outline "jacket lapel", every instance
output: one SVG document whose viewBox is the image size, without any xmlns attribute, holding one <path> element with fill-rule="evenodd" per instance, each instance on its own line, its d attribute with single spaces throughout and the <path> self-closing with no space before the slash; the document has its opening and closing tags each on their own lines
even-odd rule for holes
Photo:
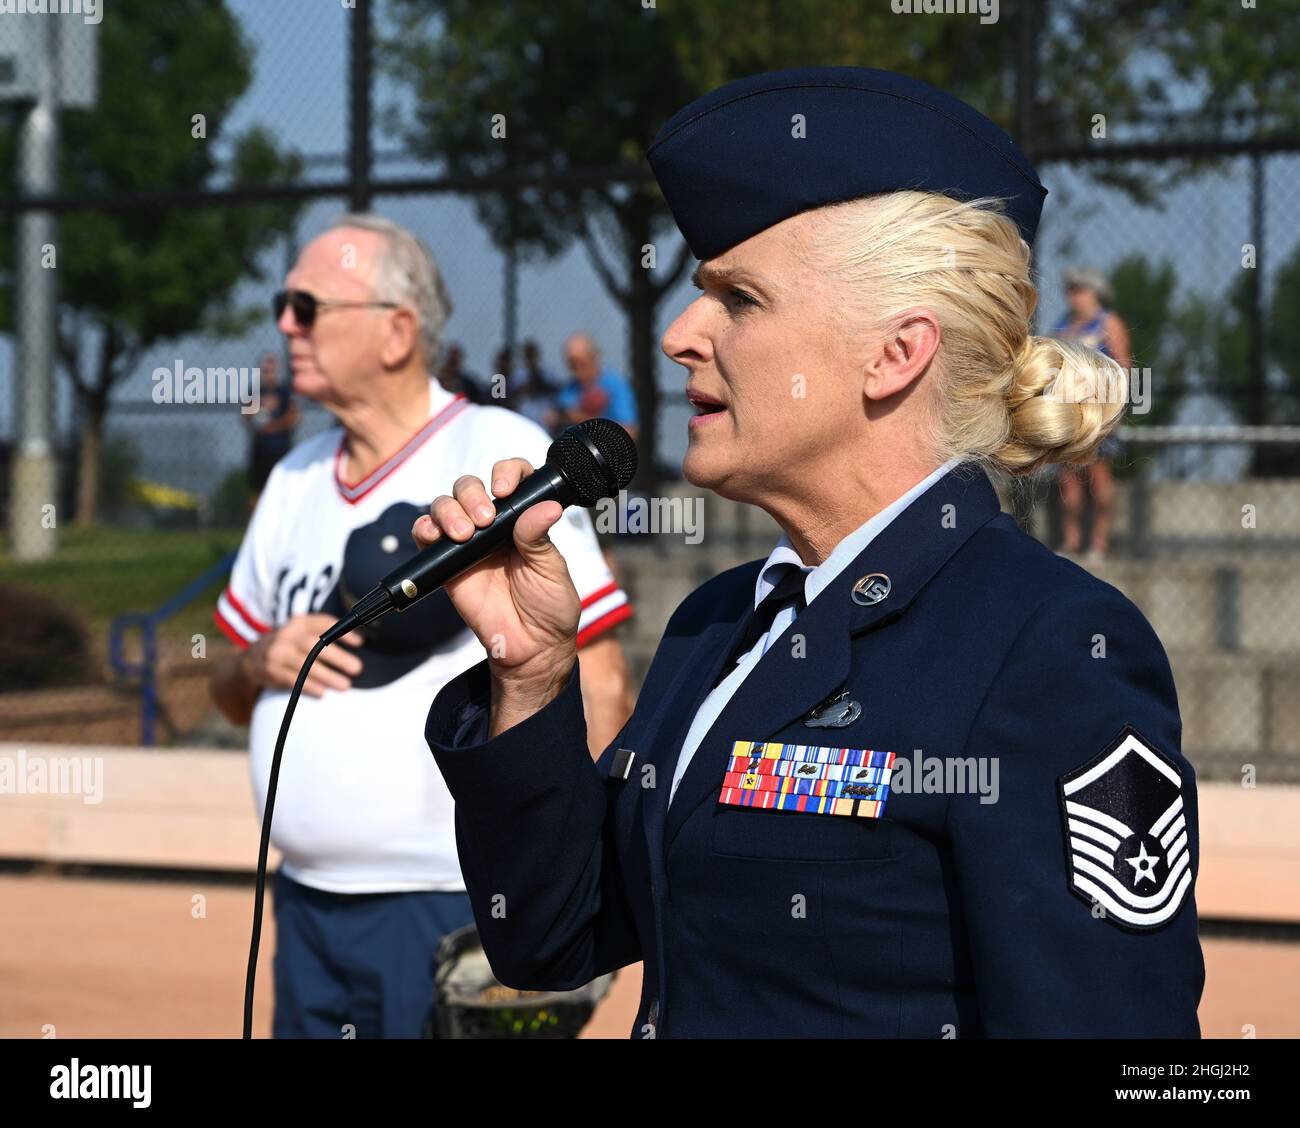
<svg viewBox="0 0 1300 1128">
<path fill-rule="evenodd" d="M 754 586 L 763 561 L 752 561 L 738 576 L 726 605 L 720 608 L 716 619 L 705 626 L 660 701 L 656 703 L 657 715 L 641 741 L 656 770 L 656 787 L 643 789 L 644 823 L 651 862 L 655 864 L 663 859 L 663 827 L 668 795 L 679 754 L 691 723 L 700 707 L 711 691 L 725 660 L 739 643 L 746 623 L 753 609 Z"/>
<path fill-rule="evenodd" d="M 647 818 L 647 831 L 653 842 L 659 835 L 650 825 L 663 817 L 665 850 L 688 817 L 706 798 L 717 798 L 732 740 L 766 740 L 797 722 L 846 683 L 850 673 L 852 639 L 902 615 L 926 584 L 968 539 L 1001 511 L 997 496 L 983 471 L 975 464 L 964 464 L 953 469 L 899 514 L 852 563 L 842 570 L 759 660 L 709 730 L 687 769 L 670 807 L 667 803 L 673 768 L 692 719 L 712 686 L 711 678 L 698 688 L 689 707 L 662 732 L 664 741 L 671 735 L 673 743 L 664 747 L 671 764 L 662 770 L 654 814 Z M 874 603 L 863 604 L 852 599 L 854 586 L 861 578 L 874 574 L 888 577 L 888 594 Z M 716 675 L 725 651 L 719 650 L 708 664 Z M 791 646 L 795 635 L 804 637 L 802 656 Z M 732 645 L 740 638 L 740 623 L 728 632 Z"/>
</svg>

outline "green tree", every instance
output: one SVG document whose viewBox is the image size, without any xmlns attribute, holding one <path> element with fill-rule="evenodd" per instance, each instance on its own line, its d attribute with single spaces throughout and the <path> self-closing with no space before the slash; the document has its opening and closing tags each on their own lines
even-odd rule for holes
<svg viewBox="0 0 1300 1128">
<path fill-rule="evenodd" d="M 1266 355 L 1279 379 L 1270 383 L 1268 423 L 1295 425 L 1300 422 L 1300 322 L 1296 319 L 1300 306 L 1300 247 L 1297 247 L 1277 272 L 1268 318 Z M 1300 457 L 1294 446 L 1271 446 L 1256 451 L 1255 468 L 1258 474 L 1270 476 L 1300 476 Z"/>
<path fill-rule="evenodd" d="M 421 0 L 392 0 L 389 25 L 380 35 L 386 67 L 411 90 L 411 107 L 387 116 L 413 150 L 463 175 L 561 174 L 641 161 L 660 126 L 689 100 L 725 80 L 775 66 L 815 63 L 848 64 L 867 58 L 884 67 L 909 65 L 914 43 L 955 50 L 962 37 L 949 20 L 917 20 L 906 36 L 888 8 L 821 0 L 758 0 L 752 3 L 705 2 L 656 8 L 550 0 L 511 0 L 486 6 L 476 0 L 446 0 L 434 10 Z M 498 246 L 514 245 L 522 257 L 553 255 L 580 241 L 607 291 L 626 316 L 628 361 L 639 404 L 643 453 L 656 450 L 655 328 L 659 306 L 691 260 L 685 246 L 671 255 L 658 250 L 675 242 L 675 227 L 657 187 L 644 182 L 533 188 L 475 196 L 479 215 Z M 997 61 L 997 44 L 981 41 L 974 54 L 991 66 Z M 493 115 L 505 115 L 506 138 L 492 137 Z M 647 268 L 647 246 L 656 247 L 655 267 Z M 653 480 L 653 467 L 645 467 L 640 480 Z"/>
<path fill-rule="evenodd" d="M 1300 305 L 1300 249 L 1295 250 L 1277 271 L 1273 296 L 1265 315 L 1264 346 L 1265 383 L 1262 398 L 1258 392 L 1252 357 L 1252 279 L 1246 271 L 1240 272 L 1224 297 L 1192 293 L 1171 308 L 1172 273 L 1167 263 L 1157 271 L 1136 270 L 1122 287 L 1116 271 L 1117 309 L 1134 312 L 1133 332 L 1135 364 L 1152 367 L 1155 384 L 1155 406 L 1150 414 L 1129 420 L 1134 423 L 1169 423 L 1184 395 L 1194 392 L 1217 397 L 1239 422 L 1258 425 L 1295 423 L 1300 416 L 1300 336 L 1294 312 Z M 1256 476 L 1292 476 L 1300 472 L 1293 448 L 1259 446 L 1253 451 L 1250 472 Z M 1157 328 L 1160 340 L 1140 344 L 1139 327 L 1148 316 L 1147 326 Z M 1143 314 L 1144 308 L 1165 313 Z"/>
<path fill-rule="evenodd" d="M 1171 105 L 1175 76 L 1181 97 L 1195 99 L 1186 114 L 1200 131 L 1247 113 L 1255 127 L 1292 127 L 1300 118 L 1297 68 L 1278 64 L 1300 53 L 1300 0 L 1277 0 L 1258 9 L 1226 8 L 1213 0 L 1178 0 L 1160 5 L 1134 0 L 1004 0 L 997 23 L 983 24 L 978 16 L 895 14 L 893 4 L 840 0 L 699 0 L 595 5 L 586 0 L 442 0 L 391 0 L 388 26 L 381 32 L 387 68 L 409 90 L 408 106 L 389 116 L 414 150 L 463 175 L 555 174 L 640 161 L 660 125 L 690 99 L 726 81 L 763 70 L 800 65 L 866 65 L 903 71 L 951 90 L 1008 127 L 1014 119 L 1019 20 L 1033 16 L 1039 77 L 1032 107 L 1033 136 L 1019 138 L 1032 152 L 1034 139 L 1088 143 L 1096 114 L 1106 114 L 1111 138 Z M 643 248 L 671 235 L 671 218 L 654 186 L 638 182 L 483 193 L 476 198 L 480 216 L 499 245 L 549 256 L 581 240 L 598 275 L 627 318 L 629 362 L 641 409 L 643 450 L 655 448 L 655 328 L 658 306 L 688 264 L 685 254 L 658 258 L 654 270 L 646 269 Z M 1165 181 L 1186 173 L 1183 165 L 1137 176 L 1100 164 L 1090 172 L 1145 201 L 1158 200 Z M 493 115 L 505 115 L 506 137 L 493 136 Z"/>
<path fill-rule="evenodd" d="M 1237 420 L 1245 423 L 1262 424 L 1268 421 L 1266 412 L 1261 416 L 1254 410 L 1250 326 L 1251 304 L 1251 277 L 1243 270 L 1229 288 L 1225 299 L 1214 303 L 1208 308 L 1199 302 L 1189 310 L 1188 318 L 1200 314 L 1208 332 L 1209 366 L 1202 375 L 1210 375 L 1209 388 L 1227 403 Z"/>
<path fill-rule="evenodd" d="M 1293 424 L 1300 422 L 1300 319 L 1296 316 L 1300 308 L 1300 245 L 1277 271 L 1269 314 L 1268 355 L 1282 376 L 1282 386 L 1277 396 L 1271 419 L 1274 423 Z"/>
<path fill-rule="evenodd" d="M 1169 423 L 1186 389 L 1183 370 L 1176 368 L 1170 361 L 1173 313 L 1171 306 L 1176 280 L 1174 267 L 1166 260 L 1154 266 L 1140 255 L 1129 255 L 1109 272 L 1114 295 L 1114 309 L 1120 313 L 1129 329 L 1133 367 L 1151 370 L 1152 398 L 1150 411 L 1140 415 L 1130 414 L 1126 421 L 1132 425 Z"/>
<path fill-rule="evenodd" d="M 76 211 L 61 216 L 56 247 L 59 306 L 56 342 L 60 364 L 73 383 L 82 421 L 76 513 L 78 524 L 92 524 L 97 514 L 104 421 L 112 388 L 150 347 L 194 333 L 233 334 L 247 327 L 253 311 L 238 308 L 235 293 L 241 281 L 265 277 L 258 257 L 271 241 L 288 230 L 299 206 L 276 203 L 225 207 L 199 206 Z M 278 150 L 266 132 L 255 128 L 227 139 L 222 128 L 252 79 L 253 51 L 225 4 L 201 0 L 116 0 L 100 29 L 100 90 L 96 107 L 62 113 L 61 194 L 100 197 L 161 190 L 199 190 L 219 184 L 249 187 L 292 181 L 301 173 L 301 161 Z M 0 130 L 0 166 L 13 170 L 16 135 L 10 126 Z M 8 285 L 0 296 L 0 325 L 13 329 L 13 296 Z M 11 233 L 6 231 L 0 254 L 12 259 Z M 195 114 L 203 114 L 205 136 L 196 136 Z"/>
<path fill-rule="evenodd" d="M 1264 310 L 1261 372 L 1257 375 L 1252 347 L 1252 276 L 1243 270 L 1230 289 L 1226 299 L 1207 312 L 1206 320 L 1214 336 L 1214 391 L 1222 397 L 1240 422 L 1258 425 L 1295 423 L 1300 399 L 1300 337 L 1296 325 L 1296 310 L 1300 308 L 1300 247 L 1277 271 L 1272 300 Z M 1300 463 L 1292 446 L 1258 446 L 1252 451 L 1251 474 L 1258 477 L 1294 476 L 1300 472 Z"/>
</svg>

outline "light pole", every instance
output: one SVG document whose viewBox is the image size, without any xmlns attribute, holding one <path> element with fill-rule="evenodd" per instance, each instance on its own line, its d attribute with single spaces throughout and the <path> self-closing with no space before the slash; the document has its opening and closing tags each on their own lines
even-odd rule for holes
<svg viewBox="0 0 1300 1128">
<path fill-rule="evenodd" d="M 16 431 L 8 517 L 10 546 L 15 560 L 41 560 L 52 556 L 57 546 L 57 472 L 53 450 L 54 326 L 56 300 L 55 255 L 56 220 L 50 211 L 26 210 L 18 215 L 16 229 L 13 306 L 17 343 L 14 376 Z M 21 196 L 53 196 L 58 179 L 59 116 L 56 85 L 59 20 L 40 19 L 29 21 L 31 60 L 35 75 L 35 98 L 27 107 L 19 136 L 18 189 Z"/>
</svg>

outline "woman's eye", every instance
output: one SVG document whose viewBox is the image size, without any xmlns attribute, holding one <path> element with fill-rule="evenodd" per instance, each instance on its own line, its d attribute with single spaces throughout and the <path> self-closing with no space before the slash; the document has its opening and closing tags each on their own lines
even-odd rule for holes
<svg viewBox="0 0 1300 1128">
<path fill-rule="evenodd" d="M 695 288 L 705 294 L 711 294 L 728 305 L 742 309 L 746 309 L 760 306 L 760 302 L 746 291 L 733 287 L 712 287 L 704 285 L 697 277 L 692 277 L 691 281 Z"/>
</svg>

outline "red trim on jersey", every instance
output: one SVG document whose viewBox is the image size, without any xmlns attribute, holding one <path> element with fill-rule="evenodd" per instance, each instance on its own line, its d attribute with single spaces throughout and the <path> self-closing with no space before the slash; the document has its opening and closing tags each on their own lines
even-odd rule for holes
<svg viewBox="0 0 1300 1128">
<path fill-rule="evenodd" d="M 630 603 L 623 603 L 600 617 L 578 632 L 576 640 L 576 647 L 580 648 L 619 623 L 629 618 L 632 614 L 632 607 Z"/>
<path fill-rule="evenodd" d="M 581 607 L 585 608 L 591 605 L 598 600 L 614 592 L 618 587 L 617 581 L 612 581 L 605 586 L 590 594 L 581 600 Z"/>
<path fill-rule="evenodd" d="M 249 649 L 251 645 L 236 629 L 227 622 L 218 609 L 214 609 L 213 615 L 217 624 L 224 634 L 238 647 L 245 650 Z"/>
<path fill-rule="evenodd" d="M 262 633 L 268 633 L 272 628 L 268 625 L 263 623 L 251 614 L 236 596 L 231 588 L 227 587 L 224 594 L 232 606 L 252 628 Z"/>
<path fill-rule="evenodd" d="M 437 431 L 470 404 L 463 393 L 456 393 L 450 402 L 434 415 L 392 456 L 368 475 L 355 483 L 349 484 L 342 478 L 342 464 L 347 445 L 346 433 L 341 439 L 335 458 L 335 482 L 341 497 L 349 504 L 355 505 L 403 463 Z"/>
</svg>

